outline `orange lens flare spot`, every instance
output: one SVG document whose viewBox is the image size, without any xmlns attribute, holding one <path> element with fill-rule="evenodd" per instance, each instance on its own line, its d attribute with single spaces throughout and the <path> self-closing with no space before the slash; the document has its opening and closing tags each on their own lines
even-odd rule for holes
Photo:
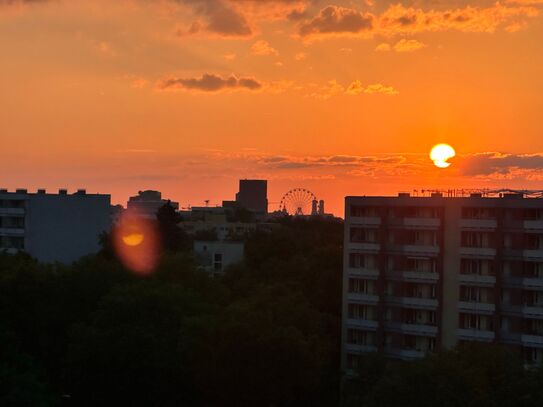
<svg viewBox="0 0 543 407">
<path fill-rule="evenodd" d="M 138 246 L 143 243 L 145 236 L 141 233 L 132 233 L 121 237 L 123 238 L 122 239 L 122 240 L 125 245 L 130 246 Z"/>
<path fill-rule="evenodd" d="M 118 222 L 113 229 L 112 235 L 116 254 L 125 267 L 136 274 L 145 275 L 151 274 L 157 268 L 160 252 L 160 237 L 156 227 L 156 223 L 151 220 L 141 216 L 137 212 L 126 210 L 121 216 Z"/>
<path fill-rule="evenodd" d="M 435 166 L 439 168 L 448 168 L 452 163 L 448 162 L 451 158 L 455 157 L 456 153 L 453 147 L 447 144 L 436 144 L 432 149 L 430 153 L 430 158 L 434 163 Z"/>
</svg>

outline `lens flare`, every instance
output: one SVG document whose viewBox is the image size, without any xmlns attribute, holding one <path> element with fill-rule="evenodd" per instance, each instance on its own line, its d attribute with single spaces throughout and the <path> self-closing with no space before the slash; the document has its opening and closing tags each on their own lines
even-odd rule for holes
<svg viewBox="0 0 543 407">
<path fill-rule="evenodd" d="M 155 222 L 139 215 L 137 212 L 130 210 L 125 210 L 121 216 L 118 222 L 114 227 L 112 233 L 115 251 L 118 257 L 125 267 L 137 274 L 144 275 L 151 274 L 157 267 L 160 251 L 160 239 Z"/>
<path fill-rule="evenodd" d="M 430 153 L 430 157 L 436 167 L 441 168 L 445 168 L 450 167 L 451 163 L 447 161 L 454 157 L 455 157 L 456 153 L 453 147 L 447 144 L 436 144 L 432 149 Z"/>
</svg>

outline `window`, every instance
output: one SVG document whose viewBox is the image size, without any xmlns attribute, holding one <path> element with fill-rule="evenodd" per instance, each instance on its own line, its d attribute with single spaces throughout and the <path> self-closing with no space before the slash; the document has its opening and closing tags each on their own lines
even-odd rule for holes
<svg viewBox="0 0 543 407">
<path fill-rule="evenodd" d="M 351 344 L 362 345 L 374 345 L 375 342 L 374 333 L 372 332 L 363 331 L 358 329 L 348 329 L 347 336 L 347 342 Z"/>
<path fill-rule="evenodd" d="M 495 275 L 494 268 L 494 262 L 488 260 L 476 259 L 461 259 L 461 264 L 460 268 L 461 274 L 486 275 Z"/>
<path fill-rule="evenodd" d="M 354 293 L 358 293 L 373 294 L 373 281 L 365 280 L 364 279 L 350 278 L 349 281 L 349 292 Z"/>
<path fill-rule="evenodd" d="M 222 254 L 218 253 L 215 253 L 214 256 L 214 270 L 217 271 L 222 271 L 223 266 L 222 265 Z"/>
<path fill-rule="evenodd" d="M 363 228 L 353 227 L 350 231 L 350 241 L 352 242 L 365 243 L 363 242 L 373 243 L 377 242 L 377 230 L 373 229 L 367 229 Z"/>
<path fill-rule="evenodd" d="M 351 210 L 350 215 L 356 217 L 374 217 L 378 216 L 379 213 L 378 208 L 374 207 L 361 206 L 357 205 L 351 205 Z"/>
<path fill-rule="evenodd" d="M 370 320 L 374 320 L 375 318 L 374 307 L 366 305 L 356 304 L 348 304 L 348 312 L 349 318 L 355 319 Z"/>
<path fill-rule="evenodd" d="M 487 248 L 492 247 L 492 242 L 493 234 L 489 233 L 480 232 L 464 231 L 461 237 L 463 247 L 483 248 Z"/>
<path fill-rule="evenodd" d="M 460 328 L 464 329 L 468 329 L 483 330 L 489 331 L 493 330 L 493 321 L 491 317 L 483 315 L 461 313 L 459 316 L 459 322 Z"/>
<path fill-rule="evenodd" d="M 487 208 L 467 207 L 463 207 L 462 210 L 462 219 L 496 219 L 496 213 L 494 208 Z"/>
</svg>

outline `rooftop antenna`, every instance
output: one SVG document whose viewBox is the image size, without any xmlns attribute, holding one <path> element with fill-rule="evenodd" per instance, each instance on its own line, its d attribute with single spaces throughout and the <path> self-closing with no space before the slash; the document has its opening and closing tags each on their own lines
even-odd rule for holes
<svg viewBox="0 0 543 407">
<path fill-rule="evenodd" d="M 208 207 L 210 202 L 209 198 L 208 200 L 205 200 L 204 202 L 206 207 Z"/>
</svg>

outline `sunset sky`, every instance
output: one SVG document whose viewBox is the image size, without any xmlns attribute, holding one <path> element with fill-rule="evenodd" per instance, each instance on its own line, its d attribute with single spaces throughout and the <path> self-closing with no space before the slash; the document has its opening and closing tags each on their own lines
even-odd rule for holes
<svg viewBox="0 0 543 407">
<path fill-rule="evenodd" d="M 200 205 L 208 198 L 212 204 L 235 197 L 238 178 L 268 178 L 270 209 L 276 209 L 282 194 L 292 187 L 306 187 L 327 202 L 328 210 L 342 216 L 344 195 L 390 194 L 424 188 L 481 187 L 543 188 L 543 0 L 510 0 L 502 2 L 467 0 L 407 1 L 345 0 L 0 0 L 0 188 L 87 188 L 88 192 L 112 193 L 113 203 L 123 203 L 140 189 L 157 189 L 183 206 Z M 458 152 L 449 168 L 439 170 L 427 156 L 433 144 L 448 142 Z"/>
</svg>

